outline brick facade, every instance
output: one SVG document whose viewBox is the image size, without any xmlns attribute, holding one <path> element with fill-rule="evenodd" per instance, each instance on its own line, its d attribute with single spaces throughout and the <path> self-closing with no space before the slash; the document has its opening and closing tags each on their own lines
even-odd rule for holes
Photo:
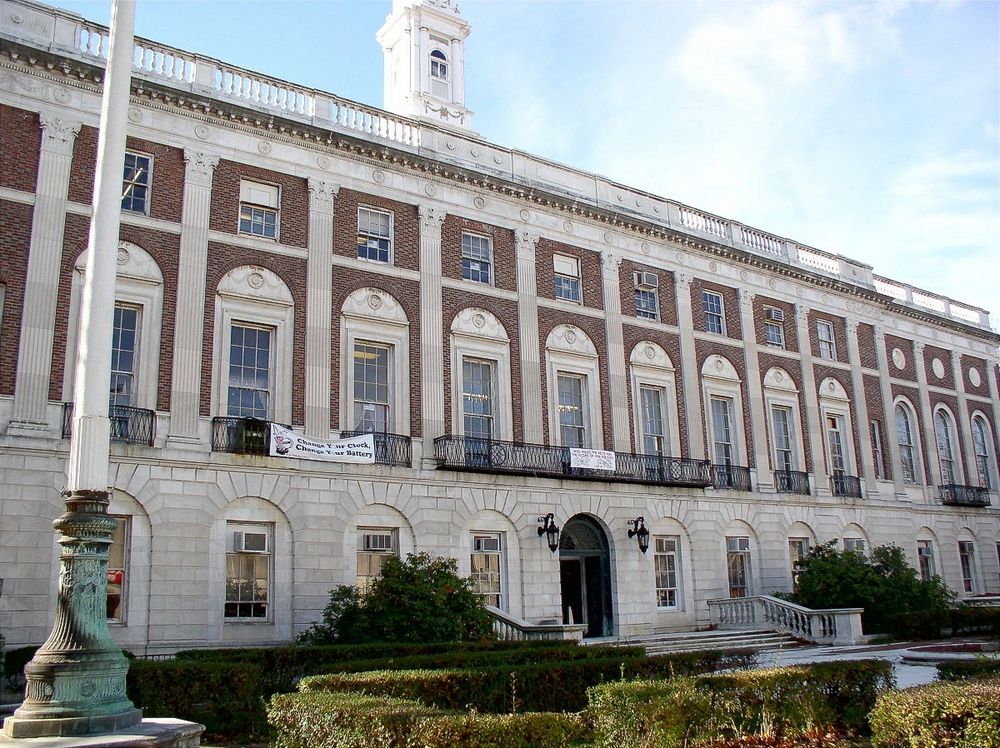
<svg viewBox="0 0 1000 748">
<path fill-rule="evenodd" d="M 335 255 L 357 258 L 358 208 L 362 206 L 388 211 L 392 214 L 393 239 L 392 244 L 393 266 L 419 272 L 419 253 L 420 243 L 418 211 L 417 206 L 404 203 L 373 194 L 358 192 L 347 189 L 340 189 L 335 198 L 334 233 L 334 242 L 333 251 Z"/>
<path fill-rule="evenodd" d="M 41 128 L 38 114 L 6 105 L 0 105 L 0 186 L 26 192 L 33 192 L 36 186 L 38 166 L 40 156 Z"/>
<path fill-rule="evenodd" d="M 691 285 L 691 298 L 694 329 L 701 332 L 707 332 L 703 295 L 703 291 L 710 291 L 720 294 L 723 299 L 723 311 L 725 322 L 725 336 L 737 340 L 742 339 L 742 326 L 737 289 L 697 278 L 693 278 Z"/>
<path fill-rule="evenodd" d="M 441 238 L 442 277 L 458 280 L 462 280 L 462 233 L 476 234 L 489 237 L 492 241 L 492 286 L 502 290 L 516 291 L 516 255 L 513 230 L 453 215 L 448 213 L 442 225 Z"/>
<path fill-rule="evenodd" d="M 278 243 L 306 249 L 308 237 L 308 198 L 307 181 L 299 177 L 250 165 L 221 159 L 214 172 L 211 205 L 210 230 L 234 235 L 239 234 L 240 190 L 241 179 L 279 187 Z"/>
<path fill-rule="evenodd" d="M 32 221 L 32 206 L 0 200 L 0 212 L 3 216 L 4 229 L 0 234 L 0 283 L 5 288 L 2 310 L 2 324 L 0 328 L 0 395 L 13 396 L 19 350 L 27 265 Z"/>
</svg>

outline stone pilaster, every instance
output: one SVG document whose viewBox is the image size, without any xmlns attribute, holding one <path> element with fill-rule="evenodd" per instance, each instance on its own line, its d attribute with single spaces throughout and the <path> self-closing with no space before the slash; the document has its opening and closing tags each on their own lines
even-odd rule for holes
<svg viewBox="0 0 1000 748">
<path fill-rule="evenodd" d="M 969 411 L 965 388 L 964 375 L 961 364 L 961 357 L 958 352 L 952 351 L 952 370 L 957 396 L 959 413 L 957 414 L 959 432 L 958 439 L 961 441 L 966 459 L 964 464 L 966 477 L 965 484 L 972 486 L 979 485 L 978 470 L 975 459 L 975 451 L 973 439 L 971 417 Z M 956 450 L 960 446 L 956 444 Z"/>
<path fill-rule="evenodd" d="M 1000 441 L 997 432 L 1000 428 L 1000 393 L 998 389 L 996 374 L 998 362 L 993 357 L 988 357 L 986 361 L 986 367 L 985 376 L 988 383 L 988 387 L 990 395 L 993 418 L 993 441 L 994 457 L 997 461 L 993 466 L 999 475 L 1000 473 L 1000 454 L 997 453 L 997 442 Z M 998 486 L 993 482 L 998 476 L 995 474 L 990 483 L 994 486 L 993 490 L 997 492 Z"/>
<path fill-rule="evenodd" d="M 518 327 L 520 356 L 522 417 L 525 443 L 543 443 L 543 407 L 541 385 L 541 366 L 538 326 L 537 289 L 535 251 L 540 236 L 524 231 L 516 232 L 518 311 Z"/>
<path fill-rule="evenodd" d="M 204 323 L 202 312 L 205 303 L 209 221 L 213 173 L 219 161 L 219 155 L 187 149 L 184 155 L 186 166 L 182 202 L 182 222 L 179 253 L 179 270 L 171 390 L 171 415 L 168 441 L 174 445 L 197 444 Z"/>
<path fill-rule="evenodd" d="M 334 203 L 339 186 L 328 182 L 310 178 L 308 182 L 309 200 L 306 323 L 304 432 L 307 436 L 318 439 L 329 438 L 331 420 L 330 405 L 331 378 L 332 262 Z M 354 424 L 340 424 L 342 428 L 351 428 Z"/>
<path fill-rule="evenodd" d="M 747 289 L 739 289 L 739 300 L 742 328 L 744 332 L 744 349 L 745 367 L 744 376 L 747 382 L 748 393 L 750 400 L 751 431 L 754 445 L 753 457 L 758 489 L 767 492 L 774 490 L 773 474 L 770 468 L 766 421 L 766 410 L 756 340 L 756 330 L 753 312 L 753 301 L 755 294 Z"/>
<path fill-rule="evenodd" d="M 435 466 L 433 441 L 445 433 L 444 404 L 442 287 L 441 262 L 441 231 L 446 212 L 439 208 L 421 205 L 419 209 L 420 229 L 420 269 L 421 349 L 420 354 L 422 383 L 422 425 L 423 465 L 429 468 Z"/>
<path fill-rule="evenodd" d="M 880 386 L 885 421 L 886 441 L 888 448 L 895 493 L 897 498 L 905 501 L 909 500 L 902 476 L 901 459 L 896 428 L 895 408 L 890 380 L 890 370 L 887 355 L 884 331 L 876 325 L 874 335 Z"/>
<path fill-rule="evenodd" d="M 796 327 L 802 362 L 802 377 L 805 407 L 805 417 L 809 434 L 808 444 L 813 470 L 814 487 L 816 495 L 830 495 L 831 491 L 829 474 L 826 465 L 824 442 L 824 432 L 809 340 L 808 307 L 804 304 L 795 304 Z"/>
<path fill-rule="evenodd" d="M 12 416 L 7 430 L 8 434 L 47 435 L 48 429 L 46 409 L 49 397 L 51 366 L 68 190 L 74 142 L 82 124 L 42 112 L 39 116 L 42 134 L 30 240 Z"/>
<path fill-rule="evenodd" d="M 700 395 L 701 381 L 695 346 L 693 316 L 691 301 L 691 291 L 692 275 L 678 272 L 675 276 L 678 323 L 680 334 L 681 362 L 681 374 L 684 390 L 684 407 L 686 415 L 688 456 L 693 459 L 705 459 L 704 430 L 704 418 Z"/>
<path fill-rule="evenodd" d="M 936 435 L 932 409 L 930 403 L 924 357 L 925 343 L 915 342 L 914 347 L 915 364 L 923 429 L 923 439 L 926 447 L 928 466 L 931 478 L 931 485 L 930 494 L 934 496 L 942 482 L 942 478 L 938 456 Z"/>
<path fill-rule="evenodd" d="M 865 494 L 877 493 L 877 487 L 869 419 L 860 354 L 860 349 L 857 332 L 859 321 L 854 319 L 846 319 L 846 327 L 848 360 L 850 364 L 853 395 L 858 422 L 857 431 L 862 470 L 858 473 L 864 478 Z"/>
<path fill-rule="evenodd" d="M 622 260 L 621 256 L 605 252 L 602 257 L 603 300 L 604 304 L 607 352 L 608 360 L 608 386 L 611 408 L 613 445 L 605 445 L 605 449 L 631 453 L 630 424 L 628 402 L 628 393 L 629 387 L 626 369 L 622 322 L 619 270 Z"/>
</svg>

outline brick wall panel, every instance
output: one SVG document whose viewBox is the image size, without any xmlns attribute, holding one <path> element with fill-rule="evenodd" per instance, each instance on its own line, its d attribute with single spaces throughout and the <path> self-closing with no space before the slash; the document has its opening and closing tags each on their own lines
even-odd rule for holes
<svg viewBox="0 0 1000 748">
<path fill-rule="evenodd" d="M 40 122 L 37 113 L 24 110 L 5 105 L 0 105 L 0 186 L 26 192 L 34 192 L 36 187 L 38 167 L 40 157 L 41 137 Z"/>
<path fill-rule="evenodd" d="M 928 385 L 954 390 L 955 384 L 951 352 L 943 348 L 927 345 L 924 350 L 924 355 L 925 369 Z M 935 358 L 940 360 L 944 368 L 944 373 L 942 377 L 938 377 L 934 372 L 932 363 Z"/>
<path fill-rule="evenodd" d="M 794 310 L 794 304 L 765 296 L 755 295 L 753 301 L 753 312 L 756 342 L 760 345 L 767 345 L 765 333 L 765 323 L 769 321 L 766 317 L 765 308 L 771 307 L 783 310 L 785 320 L 782 325 L 784 338 L 784 349 L 793 352 L 799 352 Z"/>
<path fill-rule="evenodd" d="M 677 318 L 674 276 L 672 272 L 633 262 L 625 259 L 620 267 L 621 303 L 622 314 L 624 318 L 636 317 L 635 310 L 634 272 L 653 272 L 658 278 L 657 299 L 659 306 L 659 322 L 673 326 L 677 326 Z"/>
<path fill-rule="evenodd" d="M 729 360 L 742 378 L 740 382 L 743 417 L 745 426 L 747 463 L 748 467 L 755 467 L 754 460 L 754 438 L 750 424 L 750 400 L 745 373 L 745 358 L 743 349 L 726 346 L 719 346 L 711 341 L 701 340 L 696 340 L 697 369 L 699 373 L 699 383 L 701 379 L 700 373 L 706 360 L 710 355 L 717 354 L 722 356 Z M 712 451 L 709 447 L 709 428 L 706 422 L 707 406 L 703 390 L 699 393 L 702 406 L 700 416 L 702 418 L 705 454 L 711 459 Z M 739 414 L 734 413 L 732 417 L 736 418 Z"/>
<path fill-rule="evenodd" d="M 442 225 L 442 277 L 462 280 L 462 233 L 470 233 L 484 235 L 492 238 L 493 258 L 493 285 L 500 289 L 516 291 L 516 255 L 513 230 L 453 215 L 448 214 Z"/>
<path fill-rule="evenodd" d="M 725 321 L 725 331 L 727 337 L 738 340 L 742 339 L 742 329 L 738 298 L 737 289 L 701 279 L 695 277 L 691 284 L 691 296 L 693 323 L 695 331 L 707 332 L 703 299 L 703 291 L 713 291 L 723 296 L 723 310 Z"/>
<path fill-rule="evenodd" d="M 894 467 L 891 463 L 887 440 L 895 437 L 895 424 L 885 424 L 884 408 L 881 390 L 880 377 L 872 375 L 863 375 L 863 385 L 869 420 L 878 422 L 881 441 L 881 448 L 882 462 L 885 467 L 885 479 L 892 479 Z"/>
<path fill-rule="evenodd" d="M 210 230 L 234 235 L 238 234 L 239 222 L 240 185 L 241 179 L 279 186 L 279 203 L 278 236 L 281 244 L 303 248 L 307 248 L 308 230 L 308 199 L 307 180 L 296 176 L 222 159 L 214 171 L 211 201 Z"/>
<path fill-rule="evenodd" d="M 989 397 L 989 368 L 986 361 L 980 358 L 968 356 L 961 356 L 960 360 L 961 372 L 965 389 L 968 394 Z M 978 386 L 974 385 L 970 379 L 969 374 L 971 368 L 975 368 L 978 372 L 980 382 Z"/>
<path fill-rule="evenodd" d="M 806 409 L 805 394 L 802 381 L 801 362 L 761 351 L 758 355 L 760 381 L 763 389 L 765 375 L 773 367 L 778 367 L 787 373 L 798 391 L 798 403 L 800 423 L 796 424 L 797 451 L 804 456 L 805 472 L 813 471 L 812 458 L 809 448 L 809 430 L 806 418 Z M 773 452 L 770 431 L 772 427 L 770 412 L 765 412 L 765 425 L 768 441 L 768 454 L 770 466 L 773 471 Z"/>
<path fill-rule="evenodd" d="M 33 206 L 0 200 L 0 213 L 3 217 L 3 229 L 0 233 L 0 283 L 5 287 L 0 330 L 0 395 L 13 396 L 15 385 L 27 268 L 33 212 Z"/>
<path fill-rule="evenodd" d="M 892 335 L 886 333 L 885 338 L 886 349 L 885 353 L 890 377 L 909 381 L 915 383 L 917 380 L 914 348 L 911 340 Z M 905 354 L 905 362 L 902 369 L 897 368 L 892 357 L 892 351 L 898 347 Z"/>
<path fill-rule="evenodd" d="M 963 434 L 959 405 L 957 396 L 931 391 L 929 395 L 932 414 L 940 404 L 946 405 L 951 414 L 954 441 L 953 445 L 953 454 L 955 461 L 955 479 L 957 483 L 963 483 L 972 486 L 975 482 L 972 476 L 968 476 L 966 468 L 967 463 L 966 434 Z M 937 446 L 935 442 L 934 453 L 935 459 Z M 965 476 L 964 481 L 961 476 Z"/>
<path fill-rule="evenodd" d="M 603 279 L 600 253 L 584 249 L 553 240 L 542 238 L 538 243 L 535 254 L 537 294 L 540 299 L 555 300 L 553 254 L 560 254 L 578 258 L 580 264 L 582 299 L 583 306 L 595 309 L 604 309 L 603 289 Z M 631 275 L 627 281 L 631 286 Z M 622 307 L 624 312 L 630 307 Z M 634 312 L 634 299 L 631 308 Z"/>
<path fill-rule="evenodd" d="M 678 335 L 670 333 L 654 332 L 646 328 L 626 322 L 623 326 L 624 356 L 628 382 L 627 393 L 629 420 L 630 447 L 632 452 L 640 452 L 640 446 L 636 444 L 635 433 L 639 416 L 633 396 L 632 374 L 630 364 L 633 350 L 642 342 L 649 341 L 659 344 L 666 352 L 674 367 L 674 379 L 677 399 L 678 425 L 682 456 L 687 457 L 687 417 L 684 405 L 684 394 L 680 363 L 680 343 Z"/>
<path fill-rule="evenodd" d="M 867 428 L 868 424 L 860 424 L 859 422 L 856 404 L 853 397 L 853 388 L 850 373 L 841 369 L 817 364 L 813 366 L 818 398 L 822 393 L 822 382 L 829 377 L 838 381 L 850 398 L 849 408 L 852 425 L 854 446 L 852 470 L 854 475 L 863 476 L 863 462 L 861 458 L 859 431 L 862 427 Z M 825 424 L 820 424 L 824 431 L 824 444 L 826 444 L 825 433 Z"/>
<path fill-rule="evenodd" d="M 810 341 L 810 350 L 816 358 L 820 357 L 819 337 L 817 327 L 817 321 L 829 321 L 833 325 L 836 358 L 834 360 L 843 363 L 848 363 L 848 352 L 846 332 L 846 323 L 844 318 L 810 309 L 808 315 L 808 326 Z"/>
<path fill-rule="evenodd" d="M 913 437 L 919 441 L 924 474 L 923 483 L 929 485 L 931 481 L 929 455 L 936 457 L 935 447 L 926 443 L 923 419 L 920 406 L 919 390 L 914 386 L 907 386 L 892 382 L 891 387 L 894 402 L 901 397 L 905 397 L 911 406 L 911 410 L 915 420 Z M 895 438 L 895 429 L 892 437 Z"/>
<path fill-rule="evenodd" d="M 419 272 L 419 248 L 420 244 L 418 211 L 417 206 L 366 193 L 341 188 L 337 194 L 335 201 L 334 236 L 333 254 L 353 258 L 357 258 L 357 218 L 359 205 L 390 211 L 393 215 L 393 262 L 394 266 Z"/>
<path fill-rule="evenodd" d="M 859 323 L 857 330 L 858 341 L 860 353 L 860 363 L 862 367 L 872 369 L 877 369 L 878 365 L 874 332 L 874 326 L 866 323 Z"/>
</svg>

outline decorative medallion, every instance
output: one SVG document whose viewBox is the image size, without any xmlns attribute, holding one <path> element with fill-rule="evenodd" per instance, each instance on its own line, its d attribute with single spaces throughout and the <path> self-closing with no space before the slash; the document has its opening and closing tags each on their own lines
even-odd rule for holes
<svg viewBox="0 0 1000 748">
<path fill-rule="evenodd" d="M 724 365 L 722 360 L 717 358 L 714 364 L 714 367 L 717 371 L 722 372 L 724 368 Z"/>
<path fill-rule="evenodd" d="M 968 370 L 968 378 L 973 387 L 980 387 L 981 383 L 981 377 L 978 368 L 973 367 Z"/>
<path fill-rule="evenodd" d="M 775 382 L 780 383 L 784 382 L 784 376 L 782 372 L 778 371 L 779 372 L 775 372 L 774 377 Z"/>
<path fill-rule="evenodd" d="M 945 367 L 943 363 L 940 358 L 935 357 L 932 361 L 931 367 L 933 372 L 935 376 L 939 379 L 943 378 L 945 375 Z"/>
<path fill-rule="evenodd" d="M 609 231 L 605 232 L 603 237 L 605 242 L 608 244 L 612 244 L 614 240 L 614 236 L 612 232 Z"/>
<path fill-rule="evenodd" d="M 53 90 L 52 94 L 54 100 L 59 103 L 64 104 L 68 103 L 71 97 L 70 93 L 64 88 L 58 87 Z M 129 111 L 129 119 L 132 119 L 132 110 Z"/>
<path fill-rule="evenodd" d="M 898 369 L 903 369 L 906 365 L 906 355 L 899 347 L 895 347 L 891 352 L 891 356 L 894 366 Z"/>
<path fill-rule="evenodd" d="M 768 282 L 768 287 L 773 290 L 776 289 L 776 281 L 773 279 L 769 279 Z"/>
<path fill-rule="evenodd" d="M 454 150 L 455 148 L 455 143 L 452 141 L 447 141 L 446 143 L 446 147 L 450 150 Z"/>
<path fill-rule="evenodd" d="M 837 387 L 836 388 L 836 384 L 834 381 L 830 381 L 829 385 L 828 386 L 829 391 L 834 392 L 836 391 Z"/>
<path fill-rule="evenodd" d="M 480 328 L 484 327 L 486 320 L 483 314 L 478 313 L 473 316 L 473 323 L 475 327 Z"/>
<path fill-rule="evenodd" d="M 519 213 L 520 217 L 522 221 L 526 222 L 530 221 L 531 216 L 530 212 L 526 209 L 522 209 Z"/>
<path fill-rule="evenodd" d="M 476 196 L 473 201 L 476 208 L 483 209 L 486 207 L 486 203 L 485 199 L 481 196 Z"/>
<path fill-rule="evenodd" d="M 81 696 L 88 698 L 92 696 L 96 691 L 96 684 L 93 680 L 89 679 L 81 683 L 80 692 Z"/>
<path fill-rule="evenodd" d="M 475 158 L 478 158 L 481 154 L 480 150 L 477 148 L 473 147 L 470 151 L 470 155 Z"/>
<path fill-rule="evenodd" d="M 641 245 L 640 249 L 644 254 L 649 255 L 651 251 L 651 247 L 648 242 L 643 242 Z"/>
<path fill-rule="evenodd" d="M 495 163 L 499 165 L 502 164 L 502 159 L 499 155 L 495 155 L 493 159 Z"/>
<path fill-rule="evenodd" d="M 823 293 L 821 297 L 821 299 L 823 303 L 827 303 L 829 302 L 829 298 L 828 294 L 824 293 Z"/>
<path fill-rule="evenodd" d="M 372 174 L 372 178 L 375 183 L 382 184 L 385 180 L 385 173 L 380 169 L 375 169 Z"/>
<path fill-rule="evenodd" d="M 568 233 L 572 233 L 574 229 L 574 226 L 572 222 L 568 220 L 565 220 L 563 226 L 564 230 Z"/>
<path fill-rule="evenodd" d="M 709 270 L 714 273 L 718 271 L 718 266 L 716 262 L 713 261 L 709 263 Z"/>
<path fill-rule="evenodd" d="M 675 255 L 675 259 L 677 263 L 683 265 L 684 263 L 684 254 L 681 252 L 677 252 Z"/>
<path fill-rule="evenodd" d="M 125 265 L 129 261 L 130 257 L 130 253 L 127 249 L 123 247 L 119 247 L 117 251 L 117 264 L 121 266 Z"/>
<path fill-rule="evenodd" d="M 195 134 L 199 139 L 206 140 L 210 137 L 211 132 L 209 127 L 204 124 L 199 124 L 195 126 L 194 131 Z"/>
<path fill-rule="evenodd" d="M 143 117 L 143 113 L 141 109 L 137 107 L 130 107 L 128 111 L 128 120 L 134 123 L 138 123 L 142 121 Z"/>
<path fill-rule="evenodd" d="M 377 310 L 381 307 L 383 302 L 381 297 L 378 295 L 373 293 L 369 295 L 367 300 L 368 306 L 373 310 Z"/>
<path fill-rule="evenodd" d="M 635 205 L 637 208 L 641 208 L 641 201 L 637 199 L 635 201 Z"/>
<path fill-rule="evenodd" d="M 648 359 L 653 359 L 656 354 L 655 349 L 651 346 L 647 346 L 644 351 L 645 355 Z"/>
<path fill-rule="evenodd" d="M 567 343 L 571 344 L 575 343 L 577 338 L 576 333 L 572 330 L 567 330 L 565 334 L 565 339 Z"/>
<path fill-rule="evenodd" d="M 258 143 L 257 148 L 260 153 L 265 155 L 271 153 L 273 145 L 268 141 L 263 140 Z"/>
<path fill-rule="evenodd" d="M 317 158 L 317 164 L 320 168 L 325 170 L 329 168 L 331 164 L 330 160 L 327 156 L 323 155 L 319 155 Z"/>
<path fill-rule="evenodd" d="M 655 206 L 654 204 L 653 209 L 655 213 L 660 213 L 660 206 L 656 205 Z"/>
<path fill-rule="evenodd" d="M 256 289 L 260 289 L 264 284 L 264 278 L 262 274 L 258 272 L 254 272 L 247 276 L 247 282 L 250 287 Z"/>
<path fill-rule="evenodd" d="M 429 183 L 425 185 L 424 190 L 425 194 L 431 197 L 435 196 L 437 193 L 437 187 L 433 183 Z"/>
</svg>

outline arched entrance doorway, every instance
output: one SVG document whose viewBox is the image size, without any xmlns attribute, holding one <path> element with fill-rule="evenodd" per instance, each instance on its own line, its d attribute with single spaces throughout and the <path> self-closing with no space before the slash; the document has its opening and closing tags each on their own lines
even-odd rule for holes
<svg viewBox="0 0 1000 748">
<path fill-rule="evenodd" d="M 613 618 L 611 588 L 610 557 L 608 539 L 603 529 L 593 518 L 581 514 L 570 518 L 563 528 L 560 539 L 560 565 L 561 597 L 564 623 L 587 623 L 586 637 L 612 636 L 613 632 Z"/>
</svg>

